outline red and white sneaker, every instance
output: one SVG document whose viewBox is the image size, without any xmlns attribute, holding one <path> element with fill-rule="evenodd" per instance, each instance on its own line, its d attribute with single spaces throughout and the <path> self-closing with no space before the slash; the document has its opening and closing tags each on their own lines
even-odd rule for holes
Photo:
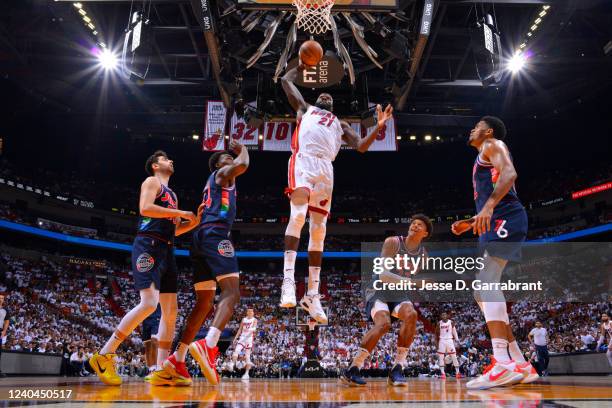
<svg viewBox="0 0 612 408">
<path fill-rule="evenodd" d="M 536 370 L 532 365 L 532 364 L 526 361 L 526 362 L 519 364 L 517 362 L 516 368 L 522 373 L 523 379 L 519 382 L 522 384 L 528 384 L 533 382 L 539 379 L 539 376 Z"/>
<path fill-rule="evenodd" d="M 455 378 L 458 379 L 462 378 L 463 377 L 461 373 L 456 373 Z"/>
<path fill-rule="evenodd" d="M 490 364 L 485 370 L 483 374 L 475 379 L 468 382 L 465 386 L 469 389 L 487 389 L 500 386 L 512 385 L 520 382 L 523 378 L 522 372 L 516 368 L 516 364 L 512 361 L 505 364 L 498 363 L 493 357 Z"/>
<path fill-rule="evenodd" d="M 446 375 L 443 371 L 440 378 L 443 380 L 446 380 Z"/>
<path fill-rule="evenodd" d="M 192 381 L 191 377 L 186 367 L 185 362 L 181 362 L 177 361 L 173 353 L 164 361 L 162 366 L 175 377 L 178 385 L 191 385 Z"/>
<path fill-rule="evenodd" d="M 192 356 L 198 363 L 202 372 L 211 385 L 217 385 L 219 382 L 219 376 L 216 370 L 216 360 L 218 353 L 218 347 L 210 348 L 206 343 L 205 338 L 194 342 L 189 345 L 189 351 Z"/>
</svg>

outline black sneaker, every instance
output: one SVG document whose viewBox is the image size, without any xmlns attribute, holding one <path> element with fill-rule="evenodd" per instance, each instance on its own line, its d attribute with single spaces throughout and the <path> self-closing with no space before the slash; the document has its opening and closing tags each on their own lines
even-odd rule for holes
<svg viewBox="0 0 612 408">
<path fill-rule="evenodd" d="M 360 376 L 360 370 L 356 366 L 352 366 L 347 370 L 346 370 L 341 374 L 340 379 L 344 384 L 351 386 L 364 386 L 368 383 Z"/>
<path fill-rule="evenodd" d="M 407 381 L 403 374 L 403 367 L 399 364 L 395 364 L 389 373 L 388 380 L 388 384 L 392 386 L 400 386 L 404 387 L 408 385 Z"/>
</svg>

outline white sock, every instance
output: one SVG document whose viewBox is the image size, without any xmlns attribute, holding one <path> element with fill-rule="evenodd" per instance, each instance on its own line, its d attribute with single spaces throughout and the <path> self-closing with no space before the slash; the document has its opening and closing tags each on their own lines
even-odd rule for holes
<svg viewBox="0 0 612 408">
<path fill-rule="evenodd" d="M 500 363 L 505 364 L 509 363 L 511 359 L 508 353 L 508 341 L 504 339 L 496 338 L 491 339 L 492 342 L 493 352 L 495 360 Z"/>
<path fill-rule="evenodd" d="M 292 250 L 288 250 L 284 252 L 284 278 L 288 278 L 295 281 L 294 275 L 295 271 L 295 265 L 297 254 L 297 252 Z"/>
<path fill-rule="evenodd" d="M 516 362 L 520 364 L 526 362 L 526 361 L 520 349 L 516 340 L 513 340 L 513 341 L 509 343 L 509 353 L 511 358 Z"/>
<path fill-rule="evenodd" d="M 395 362 L 395 364 L 399 364 L 403 367 L 406 367 L 407 363 L 407 360 L 408 348 L 404 347 L 398 347 Z"/>
<path fill-rule="evenodd" d="M 170 356 L 172 350 L 168 349 L 160 348 L 158 346 L 157 360 L 157 364 L 159 367 L 163 367 L 163 364 L 166 359 Z"/>
<path fill-rule="evenodd" d="M 308 290 L 307 293 L 309 295 L 315 295 L 319 293 L 319 289 L 320 275 L 321 267 L 309 266 Z"/>
<path fill-rule="evenodd" d="M 211 348 L 214 348 L 217 344 L 221 334 L 220 330 L 216 328 L 211 326 L 208 331 L 206 338 L 205 338 L 207 346 Z"/>
<path fill-rule="evenodd" d="M 184 344 L 183 342 L 179 343 L 177 349 L 174 353 L 175 359 L 179 362 L 185 362 L 186 355 L 188 350 L 188 345 Z"/>
<path fill-rule="evenodd" d="M 115 332 L 113 332 L 113 333 L 101 350 L 100 350 L 99 354 L 102 355 L 115 353 L 116 349 L 120 346 L 123 340 L 119 338 Z"/>
<path fill-rule="evenodd" d="M 439 364 L 440 369 L 441 373 L 441 374 L 445 374 L 445 368 L 444 355 L 442 354 L 438 354 Z"/>
<path fill-rule="evenodd" d="M 370 354 L 367 350 L 363 348 L 359 348 L 357 355 L 355 356 L 351 365 L 356 367 L 360 369 L 363 368 L 365 361 Z"/>
</svg>

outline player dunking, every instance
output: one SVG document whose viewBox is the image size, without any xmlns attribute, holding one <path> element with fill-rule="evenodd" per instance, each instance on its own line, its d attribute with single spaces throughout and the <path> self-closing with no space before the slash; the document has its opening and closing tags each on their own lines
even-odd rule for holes
<svg viewBox="0 0 612 408">
<path fill-rule="evenodd" d="M 244 351 L 246 364 L 244 375 L 242 377 L 243 380 L 249 380 L 249 372 L 253 365 L 251 359 L 251 355 L 254 339 L 257 329 L 258 320 L 255 318 L 253 308 L 248 308 L 246 315 L 242 320 L 238 331 L 235 336 L 233 342 L 234 350 L 232 357 L 231 370 L 233 371 L 241 352 Z"/>
<path fill-rule="evenodd" d="M 140 303 L 124 316 L 114 332 L 100 351 L 92 356 L 88 362 L 90 367 L 106 385 L 120 385 L 123 381 L 116 371 L 114 363 L 117 348 L 147 316 L 154 312 L 159 304 L 161 305 L 161 317 L 157 335 L 158 341 L 157 361 L 159 366 L 168 355 L 174 335 L 177 306 L 177 273 L 174 255 L 174 237 L 190 231 L 198 225 L 200 217 L 189 211 L 178 210 L 178 200 L 175 194 L 167 185 L 174 171 L 173 161 L 162 151 L 157 151 L 146 160 L 145 169 L 150 176 L 143 183 L 140 191 L 138 231 L 133 244 L 132 255 L 132 267 L 135 288 L 140 292 Z"/>
<path fill-rule="evenodd" d="M 606 354 L 609 362 L 610 367 L 612 367 L 612 324 L 609 320 L 609 316 L 604 312 L 601 316 L 602 322 L 600 326 L 600 336 L 597 345 L 596 350 L 600 351 L 600 348 L 605 341 L 606 336 L 608 337 L 608 341 L 607 350 Z"/>
<path fill-rule="evenodd" d="M 349 368 L 341 376 L 341 381 L 347 385 L 356 386 L 363 386 L 367 383 L 360 375 L 360 370 L 380 339 L 391 329 L 392 319 L 399 319 L 401 323 L 397 341 L 397 352 L 395 362 L 389 373 L 388 384 L 394 386 L 408 386 L 402 370 L 407 366 L 407 355 L 414 338 L 416 330 L 417 313 L 411 301 L 407 299 L 396 302 L 390 302 L 382 300 L 378 291 L 372 291 L 366 294 L 366 313 L 375 324 L 363 337 L 360 347 Z M 432 234 L 433 226 L 430 219 L 422 214 L 417 214 L 412 217 L 407 236 L 394 236 L 386 238 L 381 253 L 381 257 L 393 258 L 398 254 L 416 257 L 427 256 L 421 241 Z M 392 271 L 388 274 L 381 275 L 382 281 L 389 281 L 393 279 L 402 279 L 416 274 L 419 270 L 409 271 Z"/>
<path fill-rule="evenodd" d="M 320 324 L 327 324 L 328 319 L 320 303 L 319 283 L 327 219 L 331 206 L 334 176 L 332 163 L 341 147 L 342 141 L 363 154 L 367 151 L 388 119 L 392 117 L 392 106 L 387 106 L 384 112 L 377 105 L 378 121 L 377 128 L 369 135 L 363 139 L 345 122 L 338 119 L 333 113 L 333 100 L 330 94 L 324 93 L 320 94 L 314 106 L 306 103 L 294 83 L 302 66 L 289 70 L 282 78 L 282 85 L 290 104 L 297 113 L 297 127 L 292 138 L 292 152 L 288 168 L 288 187 L 286 191 L 290 199 L 290 215 L 285 235 L 284 274 L 280 307 L 296 307 L 295 280 L 294 276 L 296 256 L 302 229 L 308 212 L 310 225 L 309 232 L 308 259 L 309 267 L 307 292 L 299 304 Z"/>
<path fill-rule="evenodd" d="M 442 380 L 447 378 L 444 370 L 445 366 L 444 358 L 447 354 L 451 356 L 455 372 L 456 378 L 462 378 L 459 369 L 459 363 L 456 355 L 456 351 L 454 341 L 459 342 L 459 338 L 456 329 L 452 320 L 448 319 L 448 314 L 444 311 L 441 315 L 441 319 L 436 328 L 436 336 L 438 340 L 438 350 L 437 350 Z"/>
<path fill-rule="evenodd" d="M 471 229 L 474 234 L 478 234 L 480 244 L 484 249 L 484 266 L 475 277 L 485 282 L 499 282 L 504 268 L 509 260 L 520 261 L 520 243 L 525 242 L 527 231 L 527 214 L 517 195 L 514 185 L 517 175 L 507 145 L 502 141 L 506 134 L 506 127 L 498 117 L 485 116 L 476 125 L 470 134 L 468 144 L 479 150 L 472 171 L 474 193 L 477 215 L 471 219 L 454 222 L 451 229 L 454 234 L 459 235 Z M 489 331 L 492 343 L 494 359 L 490 369 L 477 378 L 467 383 L 467 387 L 473 389 L 482 389 L 518 383 L 529 383 L 537 380 L 538 376 L 534 368 L 525 359 L 512 333 L 503 291 L 488 291 L 486 300 L 480 292 L 474 294 L 484 315 Z M 497 242 L 514 243 L 507 246 L 490 245 Z"/>
<path fill-rule="evenodd" d="M 245 172 L 249 165 L 249 153 L 243 145 L 232 141 L 229 148 L 237 157 L 226 151 L 214 153 L 209 160 L 209 166 L 211 173 L 203 190 L 203 210 L 200 226 L 193 232 L 191 255 L 194 273 L 193 280 L 196 293 L 196 303 L 188 318 L 176 350 L 163 364 L 163 375 L 191 381 L 185 363 L 187 350 L 198 363 L 204 375 L 212 385 L 218 384 L 219 378 L 216 368 L 216 360 L 218 352 L 217 344 L 222 331 L 232 316 L 234 309 L 240 298 L 239 281 L 239 270 L 236 256 L 230 233 L 236 214 L 236 178 Z M 205 338 L 194 342 L 195 337 L 213 306 L 217 283 L 221 289 L 220 299 L 211 325 Z"/>
</svg>

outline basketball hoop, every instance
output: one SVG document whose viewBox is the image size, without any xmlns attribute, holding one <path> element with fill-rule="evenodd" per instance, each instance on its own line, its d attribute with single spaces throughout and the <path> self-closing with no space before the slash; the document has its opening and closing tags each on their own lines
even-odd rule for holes
<svg viewBox="0 0 612 408">
<path fill-rule="evenodd" d="M 334 0 L 293 0 L 293 4 L 297 9 L 296 21 L 297 27 L 306 31 L 314 35 L 322 34 L 331 29 L 331 9 L 334 4 Z"/>
</svg>

